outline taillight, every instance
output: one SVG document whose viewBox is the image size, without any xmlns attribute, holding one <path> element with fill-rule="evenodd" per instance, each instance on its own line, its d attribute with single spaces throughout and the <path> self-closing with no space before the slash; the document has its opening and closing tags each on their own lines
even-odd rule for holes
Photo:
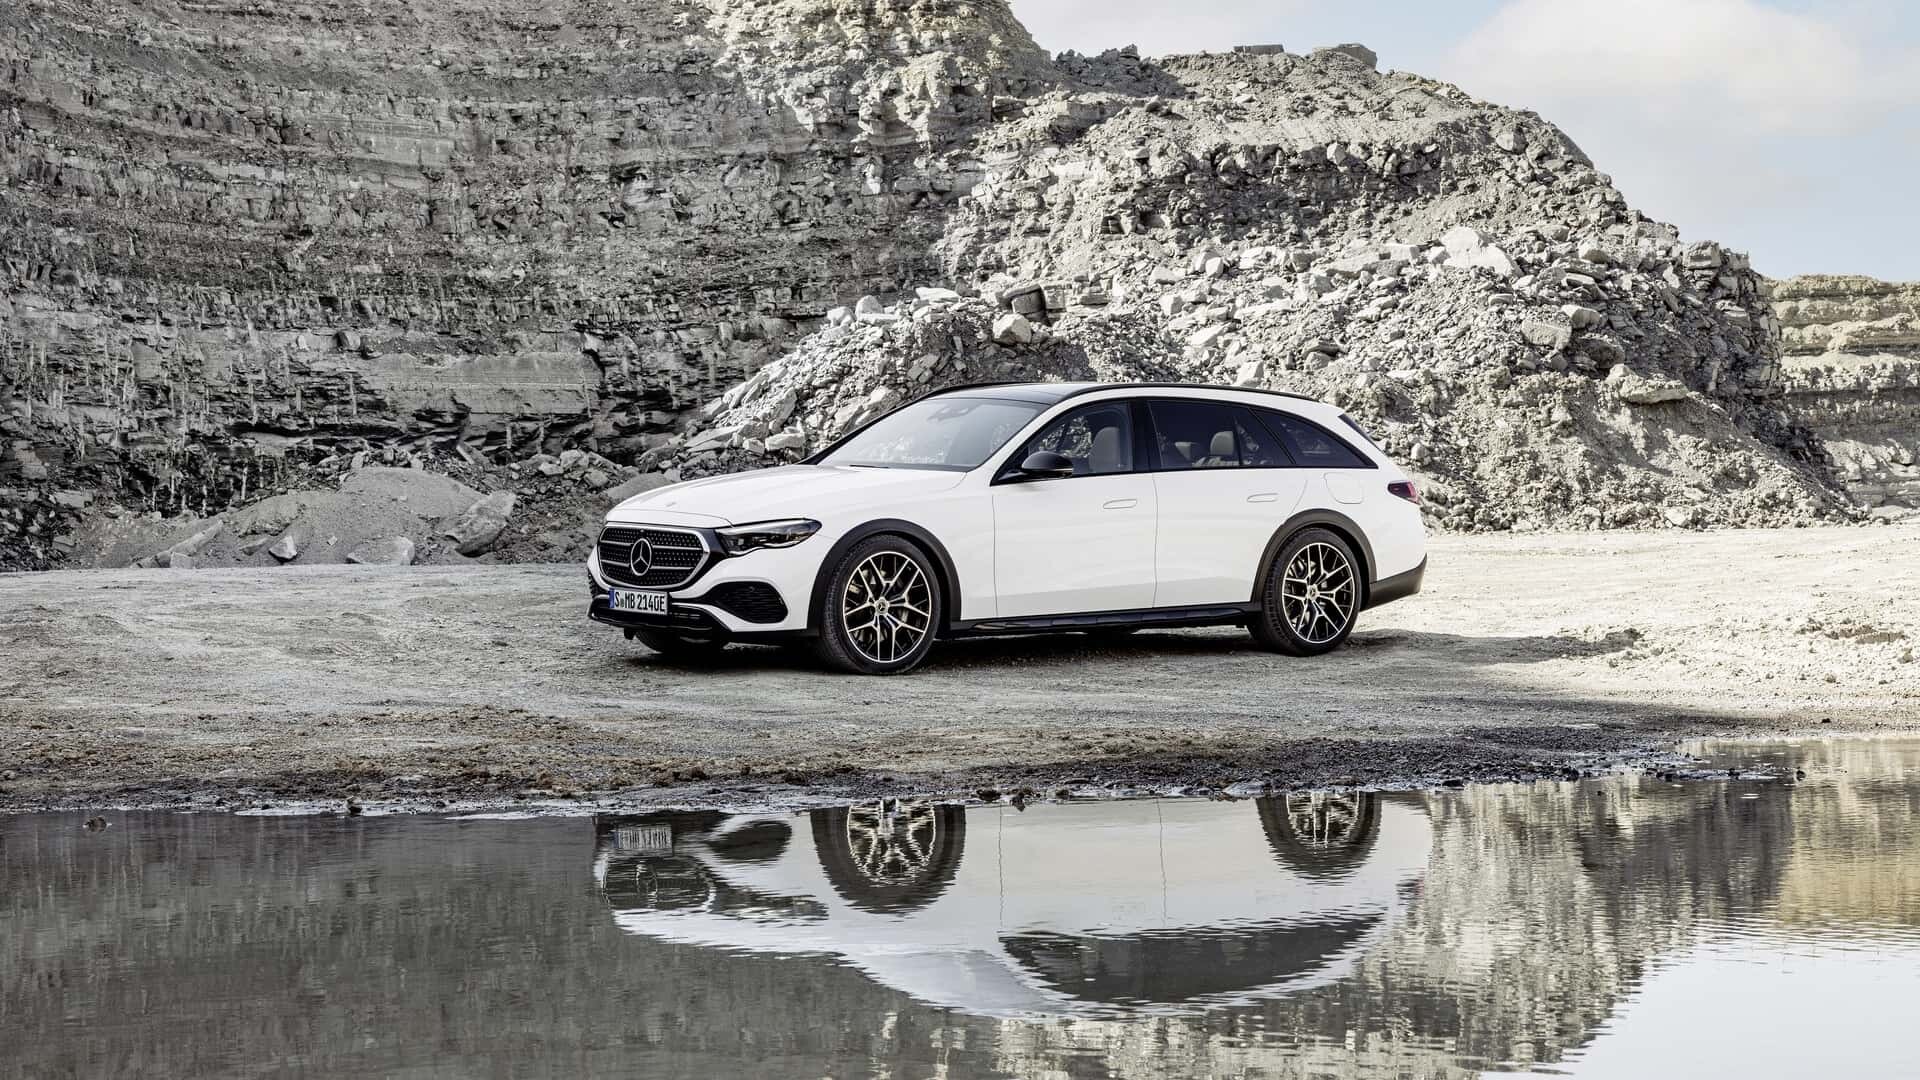
<svg viewBox="0 0 1920 1080">
<path fill-rule="evenodd" d="M 1388 484 L 1388 491 L 1395 496 L 1417 505 L 1420 501 L 1418 490 L 1411 481 L 1397 481 Z"/>
</svg>

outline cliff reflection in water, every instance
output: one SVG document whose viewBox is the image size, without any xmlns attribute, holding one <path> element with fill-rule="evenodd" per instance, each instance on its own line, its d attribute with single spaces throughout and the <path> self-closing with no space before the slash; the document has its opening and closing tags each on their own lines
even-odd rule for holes
<svg viewBox="0 0 1920 1080">
<path fill-rule="evenodd" d="M 972 809 L 895 804 L 798 815 L 667 814 L 587 820 L 256 818 L 127 814 L 95 833 L 70 814 L 0 818 L 0 1064 L 29 1075 L 293 1073 L 455 1075 L 837 1076 L 1468 1075 L 1491 1068 L 1596 1069 L 1768 1038 L 1757 1015 L 1713 1004 L 1774 987 L 1803 1014 L 1872 1017 L 1920 995 L 1920 740 L 1720 748 L 1721 764 L 1772 767 L 1784 778 L 1671 785 L 1651 779 L 1479 788 L 1433 795 L 1326 795 L 1240 802 L 1171 801 Z M 1813 1051 L 1865 1068 L 1905 1061 L 1904 1025 L 1860 1023 L 1841 1049 L 1802 1029 Z M 1793 1075 L 1790 1054 L 1740 1066 L 1750 1075 Z"/>
</svg>

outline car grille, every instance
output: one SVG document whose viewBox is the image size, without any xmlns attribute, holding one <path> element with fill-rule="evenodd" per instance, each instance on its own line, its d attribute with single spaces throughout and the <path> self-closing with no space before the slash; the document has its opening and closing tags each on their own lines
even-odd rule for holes
<svg viewBox="0 0 1920 1080">
<path fill-rule="evenodd" d="M 760 582 L 728 582 L 718 586 L 697 601 L 711 604 L 747 622 L 764 624 L 780 622 L 787 617 L 787 608 L 779 592 L 771 585 Z"/>
<path fill-rule="evenodd" d="M 655 527 L 607 526 L 598 540 L 598 553 L 602 574 L 609 583 L 632 588 L 670 590 L 686 585 L 706 569 L 712 557 L 698 534 L 692 531 Z M 631 561 L 635 545 L 644 540 L 652 553 L 651 562 L 642 574 L 634 572 Z"/>
</svg>

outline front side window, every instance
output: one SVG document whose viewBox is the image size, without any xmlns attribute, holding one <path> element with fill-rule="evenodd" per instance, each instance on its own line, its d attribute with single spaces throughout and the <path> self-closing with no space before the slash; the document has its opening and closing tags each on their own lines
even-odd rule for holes
<svg viewBox="0 0 1920 1080">
<path fill-rule="evenodd" d="M 1150 404 L 1160 468 L 1171 470 L 1240 467 L 1242 452 L 1242 425 L 1240 410 L 1229 404 L 1195 401 L 1161 401 Z"/>
<path fill-rule="evenodd" d="M 1125 400 L 1092 405 L 1069 412 L 1049 424 L 1025 444 L 1011 462 L 1016 466 L 1031 454 L 1044 451 L 1061 454 L 1072 462 L 1076 476 L 1126 473 L 1133 471 L 1133 431 L 1130 405 Z"/>
<path fill-rule="evenodd" d="M 988 397 L 940 396 L 910 404 L 852 436 L 816 462 L 825 465 L 967 471 L 980 466 L 1045 408 L 1040 404 Z"/>
<path fill-rule="evenodd" d="M 1284 413 L 1262 410 L 1261 419 L 1282 439 L 1289 454 L 1301 466 L 1333 469 L 1374 467 L 1369 461 L 1347 444 L 1312 422 Z"/>
</svg>

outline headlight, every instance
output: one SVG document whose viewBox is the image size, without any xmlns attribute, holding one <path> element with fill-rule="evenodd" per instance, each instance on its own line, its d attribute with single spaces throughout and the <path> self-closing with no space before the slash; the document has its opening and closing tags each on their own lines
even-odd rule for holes
<svg viewBox="0 0 1920 1080">
<path fill-rule="evenodd" d="M 723 549 L 728 555 L 738 555 L 762 548 L 783 548 L 798 544 L 820 530 L 821 524 L 814 520 L 796 519 L 751 524 L 719 529 L 717 533 Z"/>
</svg>

